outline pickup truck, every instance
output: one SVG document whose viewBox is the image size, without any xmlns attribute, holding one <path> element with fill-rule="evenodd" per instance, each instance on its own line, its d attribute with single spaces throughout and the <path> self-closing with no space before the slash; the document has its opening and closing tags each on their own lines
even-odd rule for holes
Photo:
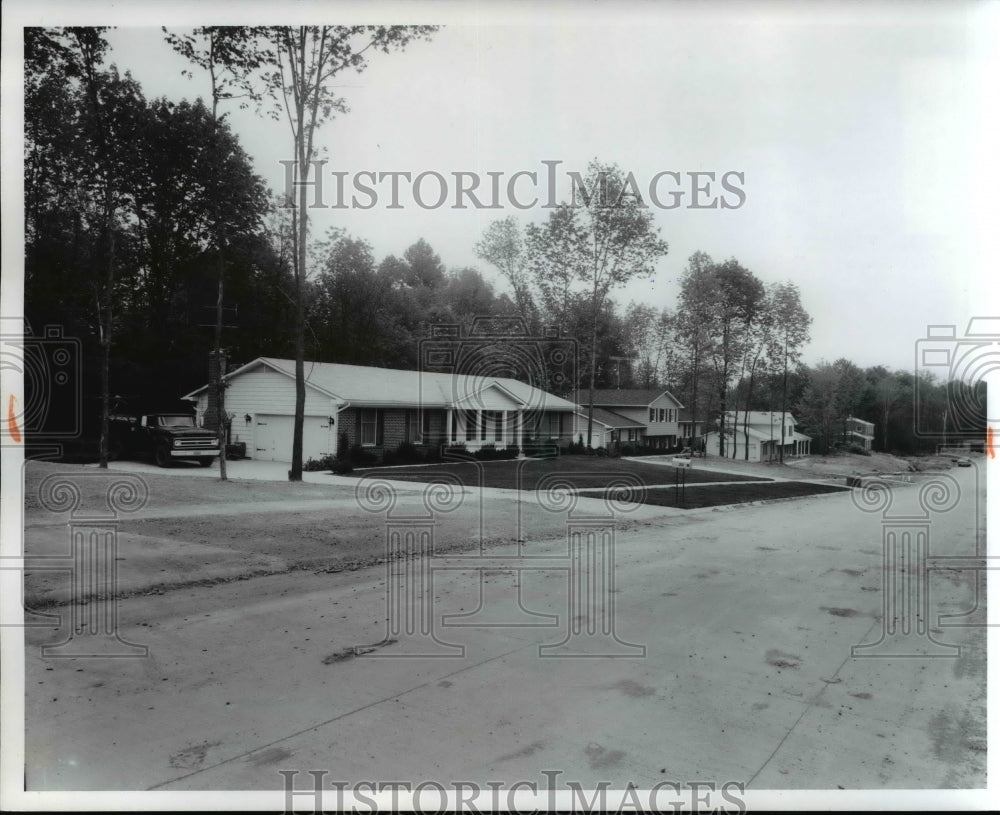
<svg viewBox="0 0 1000 815">
<path fill-rule="evenodd" d="M 209 467 L 219 454 L 218 439 L 214 432 L 198 427 L 193 415 L 178 413 L 147 413 L 139 415 L 113 414 L 110 418 L 109 429 L 109 457 L 113 460 L 123 457 L 152 458 L 159 467 L 169 467 L 173 461 L 197 461 L 202 467 Z"/>
</svg>

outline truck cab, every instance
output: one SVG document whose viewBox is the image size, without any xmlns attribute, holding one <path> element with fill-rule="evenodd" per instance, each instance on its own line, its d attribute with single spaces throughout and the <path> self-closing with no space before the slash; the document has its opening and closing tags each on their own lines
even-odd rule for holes
<svg viewBox="0 0 1000 815">
<path fill-rule="evenodd" d="M 153 412 L 134 415 L 115 414 L 110 417 L 110 454 L 113 459 L 124 457 L 152 458 L 159 467 L 168 467 L 175 461 L 197 461 L 202 467 L 208 467 L 218 457 L 220 450 L 217 436 L 211 431 L 197 426 L 194 415 L 178 412 Z"/>
</svg>

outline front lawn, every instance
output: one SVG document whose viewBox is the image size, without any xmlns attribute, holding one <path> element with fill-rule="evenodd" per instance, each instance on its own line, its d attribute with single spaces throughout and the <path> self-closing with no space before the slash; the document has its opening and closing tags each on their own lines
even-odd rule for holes
<svg viewBox="0 0 1000 815">
<path fill-rule="evenodd" d="M 750 484 L 724 484 L 700 486 L 684 490 L 683 493 L 673 487 L 668 488 L 648 489 L 640 502 L 650 505 L 692 509 L 750 502 L 754 501 L 801 497 L 811 495 L 847 491 L 845 487 L 804 482 L 771 482 Z M 599 493 L 583 493 L 588 496 L 594 496 Z"/>
<path fill-rule="evenodd" d="M 556 459 L 529 459 L 482 462 L 448 462 L 436 465 L 362 469 L 353 471 L 355 476 L 404 481 L 431 482 L 439 480 L 444 473 L 457 477 L 464 486 L 515 489 L 533 491 L 543 477 L 555 474 L 565 477 L 576 488 L 604 487 L 614 476 L 626 474 L 638 476 L 645 485 L 674 484 L 678 472 L 674 467 L 593 456 L 563 456 Z M 695 467 L 682 471 L 680 477 L 686 479 L 688 484 L 736 481 L 771 481 L 757 476 L 737 475 L 700 469 Z"/>
</svg>

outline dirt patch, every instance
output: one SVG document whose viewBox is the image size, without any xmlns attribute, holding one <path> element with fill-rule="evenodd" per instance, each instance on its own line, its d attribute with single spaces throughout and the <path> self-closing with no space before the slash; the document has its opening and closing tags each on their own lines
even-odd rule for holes
<svg viewBox="0 0 1000 815">
<path fill-rule="evenodd" d="M 196 769 L 203 764 L 207 756 L 208 751 L 212 748 L 221 745 L 219 741 L 211 742 L 207 741 L 199 744 L 190 746 L 171 755 L 169 759 L 170 766 L 177 769 Z"/>
<path fill-rule="evenodd" d="M 272 747 L 253 754 L 247 758 L 247 761 L 258 767 L 282 763 L 293 757 L 292 752 L 283 748 L 276 747 Z"/>
<path fill-rule="evenodd" d="M 544 747 L 544 742 L 540 741 L 536 741 L 510 753 L 498 757 L 497 761 L 506 761 L 518 758 L 527 757 L 532 755 Z"/>
<path fill-rule="evenodd" d="M 367 654 L 396 643 L 396 639 L 389 639 L 384 641 L 370 645 L 364 646 L 351 646 L 335 652 L 323 658 L 321 662 L 325 665 L 330 665 L 349 660 Z"/>
<path fill-rule="evenodd" d="M 623 750 L 608 750 L 601 745 L 593 742 L 586 746 L 585 752 L 588 757 L 590 768 L 594 770 L 611 767 L 620 763 L 626 754 Z"/>
<path fill-rule="evenodd" d="M 844 618 L 849 618 L 859 616 L 861 612 L 850 608 L 830 607 L 821 607 L 819 608 L 831 615 Z"/>
<path fill-rule="evenodd" d="M 855 693 L 850 693 L 849 695 L 855 698 L 865 700 L 869 700 L 873 698 L 872 694 L 868 692 L 857 692 Z"/>
<path fill-rule="evenodd" d="M 781 669 L 789 668 L 794 669 L 799 668 L 803 660 L 800 656 L 788 653 L 775 649 L 769 649 L 765 656 L 765 660 L 768 664 Z"/>
<path fill-rule="evenodd" d="M 643 685 L 630 679 L 623 679 L 607 687 L 618 690 L 630 698 L 641 698 L 650 696 L 655 694 L 655 689 L 651 687 Z"/>
</svg>

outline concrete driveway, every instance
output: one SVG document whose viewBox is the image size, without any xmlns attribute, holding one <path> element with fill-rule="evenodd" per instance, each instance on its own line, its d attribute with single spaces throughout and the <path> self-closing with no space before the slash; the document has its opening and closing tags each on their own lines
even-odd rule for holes
<svg viewBox="0 0 1000 815">
<path fill-rule="evenodd" d="M 161 468 L 149 462 L 120 460 L 109 463 L 109 469 L 122 472 L 174 475 L 187 478 L 192 477 L 219 478 L 219 462 L 215 461 L 211 467 L 202 467 L 197 463 L 181 461 L 175 462 L 169 467 Z M 244 459 L 226 461 L 227 477 L 236 480 L 274 481 L 287 481 L 290 463 Z M 303 482 L 325 484 L 330 483 L 333 477 L 328 471 L 303 471 Z"/>
<path fill-rule="evenodd" d="M 387 587 L 412 578 L 413 560 L 338 574 L 294 572 L 122 600 L 121 636 L 150 648 L 146 659 L 46 659 L 38 648 L 60 634 L 29 628 L 27 659 L 27 780 L 29 790 L 273 790 L 281 807 L 282 771 L 298 771 L 307 789 L 314 769 L 331 781 L 462 782 L 597 787 L 648 789 L 661 782 L 735 784 L 750 790 L 976 788 L 985 785 L 985 597 L 977 595 L 981 573 L 957 568 L 934 573 L 930 583 L 931 635 L 962 650 L 945 658 L 852 656 L 852 647 L 875 643 L 885 634 L 883 515 L 859 511 L 847 493 L 765 505 L 645 516 L 615 534 L 613 616 L 596 606 L 597 618 L 580 615 L 570 573 L 557 566 L 568 550 L 566 538 L 533 541 L 528 565 L 513 548 L 490 551 L 489 563 L 447 558 L 433 574 L 432 637 L 421 636 L 421 621 L 411 617 L 394 633 Z M 984 482 L 973 468 L 951 472 L 962 493 L 957 507 L 933 516 L 932 553 L 974 558 L 985 518 Z M 919 484 L 894 490 L 894 514 L 919 513 Z M 232 461 L 244 477 L 283 465 Z M 573 648 L 553 649 L 574 630 Z"/>
</svg>

